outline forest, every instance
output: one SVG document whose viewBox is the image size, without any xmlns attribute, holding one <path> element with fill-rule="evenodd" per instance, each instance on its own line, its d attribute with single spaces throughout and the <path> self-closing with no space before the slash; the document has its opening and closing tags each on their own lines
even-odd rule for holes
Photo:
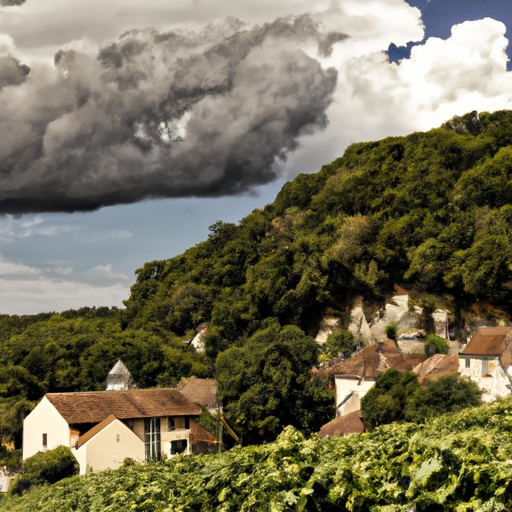
<svg viewBox="0 0 512 512">
<path fill-rule="evenodd" d="M 406 288 L 415 302 L 427 309 L 441 305 L 453 312 L 452 325 L 459 330 L 468 314 L 477 309 L 507 320 L 512 312 L 512 111 L 492 113 L 468 113 L 427 132 L 350 145 L 343 155 L 314 174 L 302 174 L 284 186 L 273 203 L 252 212 L 237 224 L 214 222 L 207 240 L 170 259 L 149 262 L 136 271 L 136 280 L 122 310 L 101 307 L 23 317 L 0 315 L 0 437 L 19 446 L 22 418 L 46 392 L 103 389 L 106 375 L 118 358 L 122 358 L 140 387 L 171 386 L 188 376 L 216 377 L 227 420 L 248 443 L 272 442 L 287 424 L 309 436 L 334 415 L 328 388 L 306 376 L 308 368 L 317 363 L 321 350 L 313 339 L 324 315 L 336 316 L 345 327 L 349 322 L 352 302 L 359 296 L 379 309 L 397 284 Z M 190 343 L 198 326 L 206 322 L 205 353 L 198 353 Z"/>
</svg>

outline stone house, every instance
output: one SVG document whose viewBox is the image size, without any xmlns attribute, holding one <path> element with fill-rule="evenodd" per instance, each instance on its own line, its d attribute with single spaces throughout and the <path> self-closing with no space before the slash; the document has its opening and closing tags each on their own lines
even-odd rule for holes
<svg viewBox="0 0 512 512">
<path fill-rule="evenodd" d="M 183 454 L 196 454 L 215 449 L 217 442 L 214 436 L 200 426 L 197 421 L 203 409 L 175 389 L 136 389 L 125 391 L 114 391 L 47 394 L 24 420 L 23 445 L 23 459 L 42 451 L 62 445 L 70 447 L 80 465 L 80 473 L 84 475 L 90 468 L 94 471 L 119 467 L 127 457 L 143 462 Z"/>
</svg>

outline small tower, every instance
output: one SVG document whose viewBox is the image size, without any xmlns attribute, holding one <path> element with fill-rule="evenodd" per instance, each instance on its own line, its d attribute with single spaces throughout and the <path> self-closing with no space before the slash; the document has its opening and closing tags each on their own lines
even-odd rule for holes
<svg viewBox="0 0 512 512">
<path fill-rule="evenodd" d="M 128 390 L 137 387 L 130 372 L 121 360 L 118 360 L 114 366 L 109 373 L 106 380 L 106 390 L 111 391 Z"/>
</svg>

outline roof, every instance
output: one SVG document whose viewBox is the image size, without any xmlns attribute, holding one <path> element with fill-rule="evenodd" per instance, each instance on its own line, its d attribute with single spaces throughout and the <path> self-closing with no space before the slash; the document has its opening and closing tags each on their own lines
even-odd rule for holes
<svg viewBox="0 0 512 512">
<path fill-rule="evenodd" d="M 176 389 L 161 388 L 141 390 L 88 392 L 72 393 L 50 393 L 45 396 L 67 422 L 69 424 L 99 423 L 112 414 L 119 419 L 129 419 L 174 416 L 199 416 L 202 411 L 200 406 L 192 402 Z"/>
<path fill-rule="evenodd" d="M 426 356 L 421 354 L 403 354 L 392 341 L 375 343 L 364 348 L 347 359 L 338 362 L 329 367 L 319 369 L 315 372 L 321 374 L 371 379 L 375 379 L 380 375 L 390 369 L 393 368 L 403 372 L 412 370 L 415 366 L 426 359 Z"/>
<path fill-rule="evenodd" d="M 434 355 L 422 363 L 415 367 L 413 371 L 417 374 L 420 384 L 434 380 L 445 375 L 458 373 L 459 367 L 459 359 L 458 355 L 451 356 L 442 354 L 434 354 Z"/>
<path fill-rule="evenodd" d="M 178 384 L 176 388 L 191 401 L 202 406 L 211 407 L 217 407 L 217 383 L 215 379 L 207 379 L 191 378 Z"/>
<path fill-rule="evenodd" d="M 339 437 L 353 433 L 364 433 L 366 430 L 360 418 L 360 410 L 356 410 L 346 415 L 339 417 L 327 424 L 323 426 L 319 432 L 319 439 L 328 436 L 335 437 Z"/>
<path fill-rule="evenodd" d="M 106 382 L 106 391 L 115 390 L 125 390 L 132 389 L 136 387 L 132 376 L 128 369 L 120 359 L 114 366 L 110 371 L 107 377 Z"/>
<path fill-rule="evenodd" d="M 461 353 L 464 355 L 483 355 L 498 356 L 502 354 L 509 342 L 512 334 L 512 327 L 493 327 L 491 328 L 479 328 L 475 334 Z"/>
<path fill-rule="evenodd" d="M 106 418 L 98 424 L 88 431 L 78 439 L 78 447 L 83 445 L 98 433 L 115 420 L 116 420 L 115 416 L 112 414 Z"/>
</svg>

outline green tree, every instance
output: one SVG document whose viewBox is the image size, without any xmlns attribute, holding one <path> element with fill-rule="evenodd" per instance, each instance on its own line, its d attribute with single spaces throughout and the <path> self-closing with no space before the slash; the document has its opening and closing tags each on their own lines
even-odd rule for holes
<svg viewBox="0 0 512 512">
<path fill-rule="evenodd" d="M 434 334 L 429 334 L 426 338 L 424 343 L 424 347 L 425 353 L 428 357 L 430 357 L 437 353 L 442 354 L 448 354 L 449 351 L 449 347 L 445 339 Z"/>
<path fill-rule="evenodd" d="M 397 339 L 397 325 L 395 322 L 391 322 L 386 326 L 384 331 L 388 339 L 389 339 L 395 342 L 396 345 Z"/>
<path fill-rule="evenodd" d="M 404 412 L 407 401 L 419 387 L 419 385 L 416 374 L 412 372 L 406 372 L 403 374 L 393 368 L 378 377 L 375 384 L 361 400 L 361 413 L 362 419 L 366 427 L 371 430 L 380 425 L 386 424 L 405 419 Z"/>
<path fill-rule="evenodd" d="M 276 321 L 266 328 L 254 334 L 243 347 L 232 347 L 219 354 L 216 361 L 216 374 L 218 381 L 220 396 L 227 420 L 238 433 L 242 434 L 245 444 L 273 440 L 285 426 L 292 425 L 309 434 L 318 431 L 321 426 L 332 418 L 334 411 L 334 403 L 332 395 L 325 389 L 316 387 L 308 380 L 307 373 L 316 362 L 318 354 L 318 344 L 295 326 L 280 327 Z"/>
<path fill-rule="evenodd" d="M 441 377 L 416 390 L 414 394 L 409 398 L 405 408 L 405 418 L 411 421 L 422 422 L 426 419 L 453 412 L 457 412 L 465 408 L 473 406 L 479 406 L 482 402 L 482 391 L 476 383 L 458 374 L 454 374 Z"/>
<path fill-rule="evenodd" d="M 339 357 L 340 354 L 346 352 L 351 352 L 357 349 L 357 345 L 356 341 L 352 332 L 348 330 L 339 330 L 341 331 L 336 331 L 329 334 L 325 343 L 325 347 L 327 354 L 330 358 L 334 358 Z"/>
</svg>

